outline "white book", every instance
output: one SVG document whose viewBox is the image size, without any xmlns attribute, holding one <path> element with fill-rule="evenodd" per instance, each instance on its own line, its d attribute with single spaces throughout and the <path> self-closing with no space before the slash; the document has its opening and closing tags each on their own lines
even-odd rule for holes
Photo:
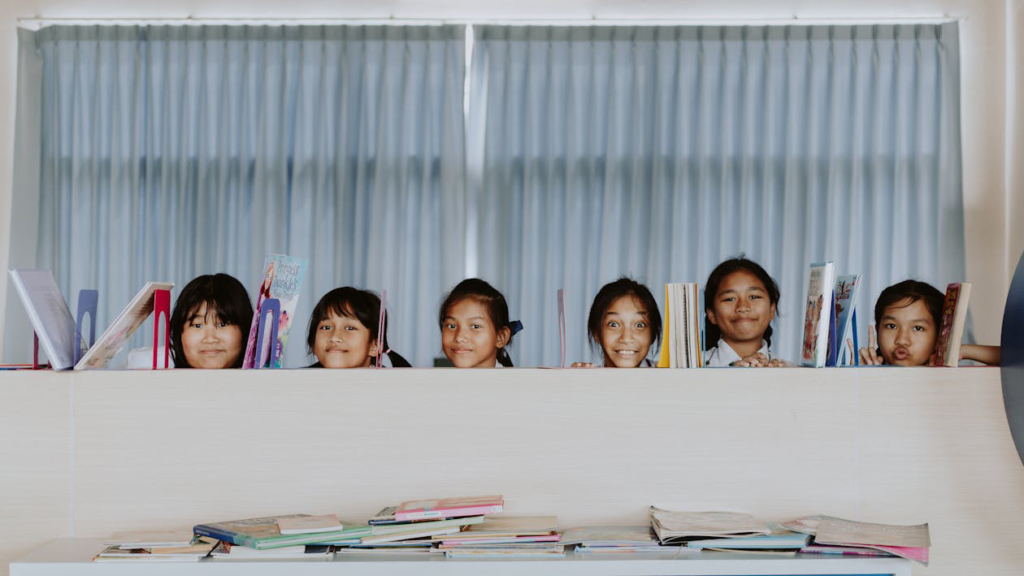
<svg viewBox="0 0 1024 576">
<path fill-rule="evenodd" d="M 75 344 L 83 348 L 83 343 L 76 331 L 76 324 L 68 305 L 56 284 L 50 271 L 37 269 L 13 269 L 8 271 L 13 284 L 21 300 L 48 360 L 54 370 L 65 370 L 74 367 Z"/>
<path fill-rule="evenodd" d="M 153 311 L 154 305 L 154 294 L 156 290 L 170 290 L 174 287 L 174 283 L 162 282 L 148 282 L 135 296 L 75 366 L 76 370 L 104 368 L 114 356 L 122 350 L 131 336 L 145 321 Z"/>
<path fill-rule="evenodd" d="M 337 515 L 332 514 L 328 515 L 309 516 L 291 517 L 282 517 L 277 520 L 278 527 L 281 534 L 301 534 L 342 531 L 343 527 L 338 519 Z"/>
</svg>

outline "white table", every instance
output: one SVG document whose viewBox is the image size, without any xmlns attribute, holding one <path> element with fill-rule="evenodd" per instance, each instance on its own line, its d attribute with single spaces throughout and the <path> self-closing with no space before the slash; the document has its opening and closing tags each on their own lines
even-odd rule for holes
<svg viewBox="0 0 1024 576">
<path fill-rule="evenodd" d="M 565 558 L 541 559 L 448 559 L 440 555 L 337 556 L 332 560 L 278 560 L 251 562 L 206 560 L 180 563 L 93 563 L 90 558 L 103 549 L 103 539 L 65 539 L 55 540 L 10 564 L 10 576 L 170 576 L 265 576 L 287 574 L 291 576 L 364 576 L 519 576 L 526 574 L 533 576 L 677 576 L 692 575 L 711 576 L 734 575 L 756 576 L 805 575 L 872 575 L 911 576 L 911 563 L 905 559 L 822 555 L 798 555 L 794 557 L 771 555 L 707 552 L 678 555 L 672 552 L 615 555 L 601 554 L 576 555 L 569 551 Z"/>
</svg>

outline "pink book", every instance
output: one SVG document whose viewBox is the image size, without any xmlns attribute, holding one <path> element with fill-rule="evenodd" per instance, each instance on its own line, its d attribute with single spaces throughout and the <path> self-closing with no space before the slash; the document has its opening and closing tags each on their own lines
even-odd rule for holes
<svg viewBox="0 0 1024 576">
<path fill-rule="evenodd" d="M 482 515 L 503 512 L 503 498 L 500 494 L 491 496 L 466 497 L 431 500 L 423 500 L 403 502 L 395 513 L 396 522 L 438 518 L 450 518 Z"/>
</svg>

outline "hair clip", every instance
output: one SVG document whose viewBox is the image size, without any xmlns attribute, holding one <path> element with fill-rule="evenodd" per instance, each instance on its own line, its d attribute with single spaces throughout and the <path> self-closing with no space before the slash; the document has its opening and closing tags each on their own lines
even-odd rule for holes
<svg viewBox="0 0 1024 576">
<path fill-rule="evenodd" d="M 523 326 L 522 321 L 516 320 L 509 323 L 508 326 L 511 332 L 510 334 L 510 338 L 519 332 L 523 330 Z"/>
</svg>

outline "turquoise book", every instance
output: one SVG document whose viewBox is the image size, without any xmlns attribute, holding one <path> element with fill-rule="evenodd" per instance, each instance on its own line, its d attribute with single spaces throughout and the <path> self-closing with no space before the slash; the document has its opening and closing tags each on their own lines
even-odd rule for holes
<svg viewBox="0 0 1024 576">
<path fill-rule="evenodd" d="M 750 537 L 730 538 L 721 538 L 693 540 L 686 543 L 686 547 L 701 549 L 707 548 L 722 549 L 753 550 L 780 550 L 789 549 L 796 550 L 804 547 L 809 543 L 811 536 L 806 534 L 794 533 L 784 533 Z"/>
</svg>

